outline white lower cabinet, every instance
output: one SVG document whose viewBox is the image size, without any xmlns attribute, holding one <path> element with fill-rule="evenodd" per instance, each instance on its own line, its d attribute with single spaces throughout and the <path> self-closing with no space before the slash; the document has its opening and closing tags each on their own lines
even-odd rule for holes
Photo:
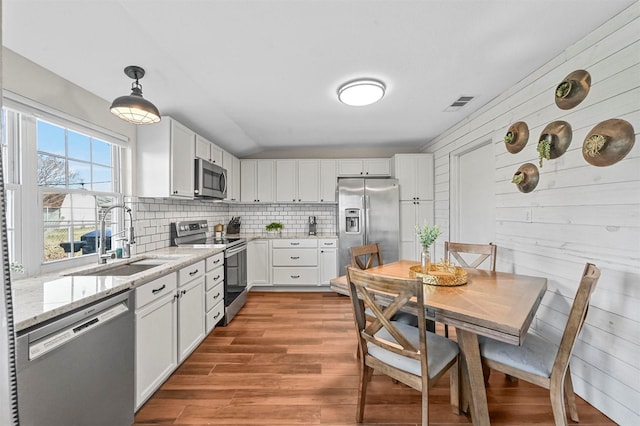
<svg viewBox="0 0 640 426">
<path fill-rule="evenodd" d="M 209 334 L 222 318 L 224 314 L 224 253 L 222 252 L 206 259 L 205 291 L 205 333 Z"/>
<path fill-rule="evenodd" d="M 318 253 L 320 281 L 319 282 L 320 285 L 328 285 L 330 280 L 340 275 L 337 270 L 338 260 L 337 256 L 338 250 L 338 239 L 320 239 L 318 241 L 318 245 L 319 255 Z"/>
<path fill-rule="evenodd" d="M 247 278 L 249 289 L 254 286 L 271 286 L 270 276 L 269 245 L 269 240 L 266 239 L 250 240 L 247 247 Z"/>
<path fill-rule="evenodd" d="M 175 272 L 136 288 L 136 297 L 135 326 L 136 335 L 135 356 L 135 405 L 137 410 L 171 374 L 177 366 L 177 300 L 176 296 L 177 280 Z"/>
<path fill-rule="evenodd" d="M 319 282 L 318 265 L 318 248 L 317 239 L 280 239 L 272 241 L 271 260 L 272 258 L 272 282 L 276 285 L 304 285 L 302 286 L 317 285 Z"/>
<path fill-rule="evenodd" d="M 205 333 L 204 286 L 205 261 L 203 260 L 192 265 L 185 267 L 178 271 L 178 362 L 182 362 L 199 344 L 204 339 Z"/>
</svg>

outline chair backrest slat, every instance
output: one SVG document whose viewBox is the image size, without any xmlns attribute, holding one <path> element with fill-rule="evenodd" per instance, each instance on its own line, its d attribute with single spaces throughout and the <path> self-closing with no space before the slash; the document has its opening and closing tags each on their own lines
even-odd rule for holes
<svg viewBox="0 0 640 426">
<path fill-rule="evenodd" d="M 378 242 L 366 245 L 350 247 L 351 257 L 351 266 L 357 267 L 364 270 L 374 266 L 378 266 L 382 265 L 382 260 Z"/>
<path fill-rule="evenodd" d="M 488 259 L 489 263 L 489 270 L 495 271 L 497 246 L 492 243 L 486 244 L 472 244 L 455 242 L 445 241 L 445 259 L 451 261 L 452 256 L 461 266 L 476 269 Z M 477 254 L 473 261 L 467 261 L 460 253 Z"/>
<path fill-rule="evenodd" d="M 591 296 L 600 277 L 600 270 L 593 264 L 587 262 L 581 280 L 569 313 L 567 323 L 561 339 L 553 369 L 552 375 L 559 374 L 563 377 L 569 363 L 571 354 L 575 345 L 577 338 L 585 320 L 589 305 Z"/>
</svg>

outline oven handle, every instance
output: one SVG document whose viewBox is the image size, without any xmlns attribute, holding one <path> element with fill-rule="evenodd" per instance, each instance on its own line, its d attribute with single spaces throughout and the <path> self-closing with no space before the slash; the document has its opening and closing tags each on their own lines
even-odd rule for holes
<svg viewBox="0 0 640 426">
<path fill-rule="evenodd" d="M 238 245 L 233 247 L 225 250 L 225 258 L 228 258 L 237 254 L 243 251 L 246 251 L 248 245 L 244 244 L 240 244 Z"/>
</svg>

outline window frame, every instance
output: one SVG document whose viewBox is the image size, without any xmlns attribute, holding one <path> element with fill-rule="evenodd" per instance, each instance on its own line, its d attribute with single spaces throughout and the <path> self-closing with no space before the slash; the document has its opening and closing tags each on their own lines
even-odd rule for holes
<svg viewBox="0 0 640 426">
<path fill-rule="evenodd" d="M 98 196 L 114 197 L 117 203 L 122 204 L 124 199 L 124 159 L 130 149 L 127 137 L 42 105 L 13 93 L 4 91 L 2 108 L 16 113 L 16 118 L 11 125 L 16 127 L 11 130 L 16 137 L 7 139 L 7 143 L 17 145 L 8 149 L 10 160 L 14 161 L 13 174 L 5 183 L 6 189 L 15 191 L 14 220 L 14 244 L 12 262 L 23 264 L 26 276 L 52 272 L 61 269 L 84 265 L 95 261 L 94 255 L 86 255 L 44 262 L 44 233 L 45 229 L 42 198 L 45 192 L 76 193 Z M 37 180 L 38 161 L 37 128 L 38 119 L 110 144 L 116 149 L 112 152 L 113 164 L 113 184 L 114 192 L 90 191 L 76 189 L 39 186 Z M 121 209 L 115 209 L 112 224 L 124 223 L 124 215 Z M 100 217 L 97 211 L 96 226 L 97 231 Z"/>
</svg>

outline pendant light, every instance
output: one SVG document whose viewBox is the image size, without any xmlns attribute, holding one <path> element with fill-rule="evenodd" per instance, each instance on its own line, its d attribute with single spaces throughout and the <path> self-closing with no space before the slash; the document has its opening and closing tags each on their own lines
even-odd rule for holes
<svg viewBox="0 0 640 426">
<path fill-rule="evenodd" d="M 113 114 L 126 121 L 135 124 L 152 124 L 160 121 L 160 114 L 157 108 L 150 102 L 142 97 L 142 87 L 138 81 L 145 75 L 144 69 L 138 66 L 128 66 L 124 69 L 124 73 L 135 81 L 132 85 L 132 91 L 130 95 L 118 97 L 113 102 L 110 109 Z"/>
</svg>

